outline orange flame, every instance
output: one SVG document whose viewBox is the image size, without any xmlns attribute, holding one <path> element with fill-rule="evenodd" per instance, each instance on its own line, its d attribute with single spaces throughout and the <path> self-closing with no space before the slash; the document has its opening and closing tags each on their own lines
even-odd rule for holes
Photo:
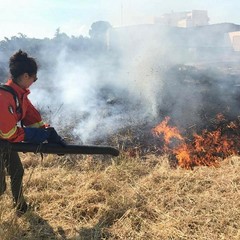
<svg viewBox="0 0 240 240">
<path fill-rule="evenodd" d="M 158 137 L 163 136 L 165 142 L 164 146 L 164 150 L 175 155 L 178 161 L 179 166 L 189 169 L 195 166 L 203 165 L 206 166 L 219 166 L 219 159 L 238 153 L 238 147 L 233 137 L 223 133 L 222 129 L 220 128 L 214 131 L 208 131 L 206 130 L 202 131 L 201 135 L 193 134 L 193 141 L 186 143 L 186 139 L 181 135 L 179 130 L 175 127 L 167 126 L 170 119 L 168 116 L 165 120 L 158 125 L 152 130 L 153 134 Z M 179 139 L 180 143 L 172 149 L 170 145 L 171 141 L 174 138 Z M 237 129 L 237 125 L 232 122 L 226 126 L 226 128 Z M 222 114 L 217 114 L 216 120 L 222 122 L 220 121 L 226 120 Z"/>
<path fill-rule="evenodd" d="M 154 135 L 159 136 L 162 134 L 166 143 L 169 144 L 171 139 L 174 138 L 181 140 L 183 140 L 183 138 L 180 133 L 178 129 L 176 127 L 172 127 L 168 126 L 168 123 L 170 119 L 170 117 L 166 117 L 163 122 L 162 122 L 153 129 L 152 131 Z"/>
</svg>

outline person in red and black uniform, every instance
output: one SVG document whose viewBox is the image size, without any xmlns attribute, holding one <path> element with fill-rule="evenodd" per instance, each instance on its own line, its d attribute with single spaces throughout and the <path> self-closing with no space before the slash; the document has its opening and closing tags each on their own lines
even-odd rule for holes
<svg viewBox="0 0 240 240">
<path fill-rule="evenodd" d="M 13 89 L 17 96 L 19 103 L 18 107 L 11 93 L 0 89 L 0 139 L 4 141 L 17 142 L 41 143 L 47 141 L 50 143 L 58 143 L 62 145 L 66 145 L 64 141 L 57 133 L 54 128 L 50 128 L 43 122 L 40 114 L 32 104 L 28 98 L 28 94 L 30 93 L 29 88 L 37 79 L 37 73 L 38 67 L 35 59 L 28 56 L 28 54 L 20 50 L 9 59 L 9 68 L 11 77 L 5 84 Z M 22 181 L 24 170 L 20 159 L 18 153 L 13 151 L 9 153 L 0 152 L 0 196 L 6 191 L 5 172 L 6 168 L 11 180 L 11 187 L 14 203 L 18 215 L 24 214 L 28 210 L 28 206 L 23 195 L 22 186 Z"/>
</svg>

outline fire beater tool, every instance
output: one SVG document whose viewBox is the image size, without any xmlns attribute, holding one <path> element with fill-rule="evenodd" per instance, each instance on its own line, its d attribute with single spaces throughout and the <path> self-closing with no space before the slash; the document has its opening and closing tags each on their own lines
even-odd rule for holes
<svg viewBox="0 0 240 240">
<path fill-rule="evenodd" d="M 109 146 L 86 145 L 75 145 L 67 144 L 66 146 L 62 146 L 58 144 L 42 143 L 43 144 L 23 143 L 24 142 L 16 143 L 12 143 L 5 141 L 0 141 L 0 150 L 3 151 L 29 152 L 38 153 L 42 153 L 57 154 L 61 155 L 68 154 L 98 154 L 107 155 L 118 156 L 119 154 L 119 150 Z"/>
</svg>

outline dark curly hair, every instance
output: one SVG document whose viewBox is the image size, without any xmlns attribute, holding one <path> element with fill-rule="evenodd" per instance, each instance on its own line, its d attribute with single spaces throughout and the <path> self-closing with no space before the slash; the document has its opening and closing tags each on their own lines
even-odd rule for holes
<svg viewBox="0 0 240 240">
<path fill-rule="evenodd" d="M 35 74 L 37 74 L 38 67 L 35 59 L 31 57 L 29 57 L 27 53 L 22 51 L 23 50 L 20 50 L 18 51 L 10 57 L 9 64 L 9 68 L 13 81 L 17 81 L 19 76 L 20 76 L 25 73 L 27 73 L 31 76 Z"/>
</svg>

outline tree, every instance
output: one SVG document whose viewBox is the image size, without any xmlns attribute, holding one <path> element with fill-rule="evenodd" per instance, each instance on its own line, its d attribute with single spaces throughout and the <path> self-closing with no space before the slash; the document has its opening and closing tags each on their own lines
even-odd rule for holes
<svg viewBox="0 0 240 240">
<path fill-rule="evenodd" d="M 105 38 L 104 36 L 106 36 L 108 29 L 112 27 L 109 22 L 103 21 L 96 21 L 98 22 L 94 22 L 91 26 L 91 29 L 89 30 L 89 34 L 92 39 L 100 40 L 104 37 Z"/>
<path fill-rule="evenodd" d="M 103 21 L 97 21 L 99 22 L 95 22 L 91 25 L 91 29 L 89 31 L 90 38 L 93 40 L 94 44 L 94 48 L 98 49 L 99 50 L 106 50 L 107 44 L 107 34 L 108 30 L 112 27 L 109 22 Z"/>
</svg>

